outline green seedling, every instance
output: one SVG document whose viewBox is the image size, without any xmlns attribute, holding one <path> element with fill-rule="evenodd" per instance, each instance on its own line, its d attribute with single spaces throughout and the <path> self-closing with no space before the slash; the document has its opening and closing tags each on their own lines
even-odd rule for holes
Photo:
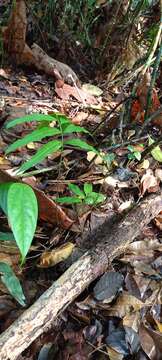
<svg viewBox="0 0 162 360">
<path fill-rule="evenodd" d="M 98 151 L 92 146 L 85 141 L 79 138 L 74 138 L 70 136 L 76 133 L 82 133 L 90 135 L 90 133 L 83 127 L 78 126 L 72 123 L 66 116 L 59 114 L 48 115 L 40 114 L 34 113 L 36 114 L 29 115 L 10 121 L 6 126 L 7 129 L 26 122 L 38 122 L 37 129 L 33 131 L 29 134 L 22 138 L 16 141 L 12 144 L 6 149 L 6 155 L 32 142 L 39 142 L 46 138 L 52 138 L 51 140 L 41 146 L 37 152 L 26 162 L 18 169 L 17 174 L 22 174 L 31 168 L 40 163 L 51 154 L 57 151 L 62 152 L 67 147 L 74 147 L 81 150 L 88 151 L 92 151 L 98 154 Z M 54 126 L 52 128 L 51 125 L 55 122 Z"/>
<path fill-rule="evenodd" d="M 129 144 L 127 148 L 130 152 L 128 155 L 128 159 L 131 160 L 136 160 L 140 161 L 141 159 L 141 152 L 136 150 L 134 146 L 130 145 Z"/>
<path fill-rule="evenodd" d="M 100 204 L 104 202 L 106 198 L 106 196 L 100 193 L 95 192 L 94 193 L 92 184 L 86 183 L 85 183 L 82 191 L 77 185 L 73 184 L 69 184 L 68 186 L 69 190 L 76 196 L 72 196 L 62 197 L 55 200 L 60 203 L 72 204 L 76 204 L 76 203 L 80 204 L 84 204 L 92 206 L 95 206 Z"/>
</svg>

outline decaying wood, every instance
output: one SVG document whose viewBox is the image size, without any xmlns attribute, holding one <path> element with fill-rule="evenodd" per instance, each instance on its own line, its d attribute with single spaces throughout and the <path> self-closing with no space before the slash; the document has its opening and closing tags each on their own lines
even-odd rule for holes
<svg viewBox="0 0 162 360">
<path fill-rule="evenodd" d="M 35 65 L 37 68 L 38 69 L 43 71 L 49 75 L 54 76 L 55 71 L 56 69 L 58 73 L 66 83 L 73 85 L 75 81 L 76 84 L 79 85 L 79 80 L 77 76 L 73 70 L 67 65 L 52 58 L 45 53 L 37 44 L 33 44 L 31 48 L 33 54 L 35 59 Z"/>
<path fill-rule="evenodd" d="M 57 74 L 67 83 L 71 85 L 75 83 L 79 86 L 80 85 L 79 80 L 77 76 L 73 70 L 67 65 L 52 58 L 45 53 L 37 44 L 33 44 L 31 49 L 26 42 L 27 17 L 26 14 L 26 5 L 24 0 L 16 0 L 9 21 L 8 26 L 2 29 L 2 34 L 5 47 L 12 58 L 17 64 L 21 64 L 29 66 L 35 66 L 38 70 L 42 70 L 47 74 L 53 76 L 55 79 L 55 74 Z"/>
<path fill-rule="evenodd" d="M 111 228 L 107 223 L 99 229 L 95 238 L 98 242 L 96 246 L 86 252 L 56 281 L 53 284 L 41 297 L 12 324 L 0 337 L 0 360 L 16 360 L 19 355 L 39 336 L 50 328 L 59 314 L 93 281 L 107 269 L 110 261 L 116 256 L 123 252 L 127 245 L 137 237 L 145 226 L 154 218 L 155 218 L 162 209 L 162 190 L 159 195 L 155 194 L 142 201 L 140 205 L 131 210 L 123 219 L 116 223 Z"/>
</svg>

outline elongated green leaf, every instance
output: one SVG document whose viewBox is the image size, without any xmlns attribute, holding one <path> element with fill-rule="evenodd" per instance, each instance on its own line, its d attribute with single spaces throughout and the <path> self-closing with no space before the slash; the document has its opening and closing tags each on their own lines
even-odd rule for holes
<svg viewBox="0 0 162 360">
<path fill-rule="evenodd" d="M 72 140 L 68 140 L 64 141 L 64 144 L 67 145 L 71 145 L 77 147 L 86 151 L 92 151 L 98 154 L 98 152 L 94 147 L 90 145 L 86 142 L 82 140 L 78 139 L 70 139 Z"/>
<path fill-rule="evenodd" d="M 41 121 L 45 121 L 50 122 L 56 120 L 55 115 L 56 114 L 50 115 L 36 113 L 32 113 L 34 114 L 27 115 L 23 117 L 18 118 L 10 121 L 6 124 L 6 127 L 7 129 L 15 126 L 16 125 L 21 124 L 26 122 Z"/>
<path fill-rule="evenodd" d="M 41 162 L 49 155 L 58 150 L 62 147 L 62 142 L 58 140 L 53 140 L 42 146 L 30 160 L 25 163 L 18 169 L 17 173 L 22 173 L 26 171 L 37 164 Z"/>
<path fill-rule="evenodd" d="M 7 154 L 13 151 L 14 151 L 18 148 L 26 145 L 31 142 L 38 141 L 42 140 L 43 138 L 51 136 L 58 135 L 61 133 L 59 129 L 55 128 L 45 127 L 38 129 L 34 131 L 30 134 L 27 135 L 23 138 L 16 141 L 7 148 L 6 153 Z"/>
<path fill-rule="evenodd" d="M 6 263 L 0 262 L 0 266 L 1 280 L 3 283 L 7 288 L 11 295 L 23 306 L 25 306 L 25 297 L 20 283 L 19 280 L 14 273 L 11 267 Z"/>
<path fill-rule="evenodd" d="M 66 125 L 68 124 L 66 124 L 62 126 L 63 134 L 68 134 L 72 133 L 77 132 L 89 133 L 88 130 L 87 130 L 83 127 L 78 126 L 71 123 L 71 124 Z"/>
<path fill-rule="evenodd" d="M 81 190 L 80 189 L 77 185 L 73 184 L 69 184 L 68 187 L 72 192 L 81 198 L 84 199 L 85 196 L 83 191 Z"/>
<path fill-rule="evenodd" d="M 61 203 L 65 203 L 69 204 L 80 203 L 83 201 L 77 197 L 72 197 L 68 196 L 70 197 L 66 196 L 68 197 L 63 197 L 55 199 L 56 202 Z"/>
<path fill-rule="evenodd" d="M 4 232 L 6 233 L 0 232 L 0 241 L 15 241 L 15 239 L 12 233 Z"/>
<path fill-rule="evenodd" d="M 0 206 L 6 215 L 7 217 L 7 203 L 8 191 L 10 187 L 13 183 L 11 182 L 12 183 L 7 182 L 9 183 L 4 183 L 0 184 Z"/>
<path fill-rule="evenodd" d="M 89 195 L 91 192 L 92 194 L 93 188 L 92 184 L 86 183 L 84 185 L 84 193 L 87 195 Z"/>
<path fill-rule="evenodd" d="M 59 114 L 55 114 L 56 118 L 56 119 L 61 126 L 63 127 L 65 125 L 71 124 L 70 118 L 69 120 L 65 115 Z"/>
<path fill-rule="evenodd" d="M 36 227 L 37 223 L 38 213 L 38 209 L 37 200 L 34 192 L 30 186 L 26 184 L 18 183 L 12 183 L 9 188 L 7 196 L 7 211 L 8 219 L 16 241 L 17 245 L 18 246 L 22 256 L 22 261 L 24 261 L 29 249 L 32 242 Z"/>
</svg>

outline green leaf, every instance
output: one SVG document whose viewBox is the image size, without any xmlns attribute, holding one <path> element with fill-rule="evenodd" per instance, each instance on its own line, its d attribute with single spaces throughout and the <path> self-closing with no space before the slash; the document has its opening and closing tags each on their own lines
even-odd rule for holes
<svg viewBox="0 0 162 360">
<path fill-rule="evenodd" d="M 58 150 L 62 147 L 62 142 L 58 140 L 53 140 L 49 142 L 41 147 L 32 158 L 25 163 L 18 169 L 17 173 L 22 173 L 26 171 L 37 164 L 41 162 L 49 155 L 57 151 Z"/>
<path fill-rule="evenodd" d="M 62 126 L 63 134 L 68 134 L 76 132 L 90 133 L 83 127 L 82 127 L 75 125 L 71 123 L 69 124 L 66 125 L 66 124 Z"/>
<path fill-rule="evenodd" d="M 62 127 L 66 125 L 71 124 L 70 118 L 69 120 L 66 116 L 59 114 L 55 114 L 56 118 L 56 119 L 60 124 Z"/>
<path fill-rule="evenodd" d="M 25 297 L 20 283 L 19 280 L 14 273 L 11 267 L 6 263 L 0 262 L 0 266 L 1 280 L 3 283 L 7 288 L 10 293 L 22 306 L 26 306 L 25 301 Z"/>
<path fill-rule="evenodd" d="M 105 201 L 106 197 L 105 195 L 98 193 L 94 192 L 90 192 L 92 193 L 88 195 L 85 200 L 85 203 L 89 205 L 96 205 Z"/>
<path fill-rule="evenodd" d="M 9 188 L 7 196 L 7 214 L 9 222 L 15 238 L 15 240 L 20 251 L 22 256 L 22 261 L 24 261 L 29 249 L 32 242 L 36 227 L 37 223 L 38 213 L 38 209 L 37 200 L 34 192 L 30 186 L 26 184 L 18 183 L 12 183 Z"/>
<path fill-rule="evenodd" d="M 86 151 L 92 151 L 98 154 L 98 152 L 94 147 L 90 145 L 86 142 L 82 140 L 78 139 L 72 139 L 70 140 L 64 141 L 64 144 L 67 145 L 71 145 L 77 147 Z"/>
<path fill-rule="evenodd" d="M 55 201 L 59 202 L 60 203 L 74 204 L 75 203 L 81 203 L 82 201 L 80 198 L 76 197 L 70 197 L 66 196 L 68 197 L 63 197 L 55 199 Z"/>
<path fill-rule="evenodd" d="M 6 215 L 6 217 L 8 212 L 7 209 L 7 205 L 8 191 L 10 187 L 13 183 L 11 181 L 10 183 L 8 182 L 9 183 L 4 183 L 0 184 L 0 206 Z"/>
<path fill-rule="evenodd" d="M 127 157 L 128 157 L 129 160 L 131 160 L 135 159 L 134 153 L 129 153 Z"/>
<path fill-rule="evenodd" d="M 134 152 L 134 156 L 139 162 L 141 159 L 141 152 L 137 151 Z"/>
<path fill-rule="evenodd" d="M 157 161 L 160 162 L 162 162 L 162 152 L 159 145 L 155 147 L 151 152 L 152 157 Z M 149 145 L 153 144 L 154 142 L 154 141 L 149 135 Z"/>
<path fill-rule="evenodd" d="M 132 145 L 128 145 L 127 148 L 130 152 L 134 152 L 134 147 Z"/>
<path fill-rule="evenodd" d="M 17 125 L 20 124 L 27 122 L 40 121 L 44 121 L 51 122 L 55 120 L 56 120 L 55 114 L 51 115 L 42 114 L 36 113 L 35 113 L 22 117 L 9 121 L 6 125 L 7 130 L 8 129 Z"/>
<path fill-rule="evenodd" d="M 20 139 L 16 141 L 7 148 L 6 153 L 7 154 L 13 151 L 14 151 L 18 148 L 26 145 L 31 142 L 38 141 L 39 141 L 46 137 L 57 135 L 61 134 L 60 130 L 56 128 L 44 127 L 39 129 L 38 129 L 34 131 L 30 134 L 26 135 L 23 139 Z"/>
<path fill-rule="evenodd" d="M 69 184 L 68 187 L 72 192 L 81 198 L 85 199 L 84 198 L 85 196 L 83 191 L 81 191 L 79 187 L 77 185 L 73 184 Z"/>
<path fill-rule="evenodd" d="M 84 185 L 84 191 L 86 195 L 89 195 L 91 192 L 92 194 L 93 188 L 92 184 L 86 183 Z"/>
<path fill-rule="evenodd" d="M 8 232 L 2 233 L 4 232 L 0 232 L 0 241 L 15 241 L 15 239 L 12 233 Z"/>
</svg>

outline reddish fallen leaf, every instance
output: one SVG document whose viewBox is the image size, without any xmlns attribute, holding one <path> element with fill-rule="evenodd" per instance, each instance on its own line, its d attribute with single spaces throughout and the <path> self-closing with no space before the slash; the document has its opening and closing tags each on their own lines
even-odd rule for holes
<svg viewBox="0 0 162 360">
<path fill-rule="evenodd" d="M 86 102 L 86 104 L 96 104 L 97 102 L 96 98 L 79 88 L 63 83 L 59 80 L 55 82 L 55 91 L 58 96 L 62 99 L 64 100 L 68 100 L 71 96 L 75 98 L 78 102 L 82 102 L 80 103 Z"/>
<path fill-rule="evenodd" d="M 40 190 L 35 187 L 31 186 L 31 184 L 29 184 L 33 189 L 37 197 L 38 202 L 39 206 L 39 218 L 52 224 L 56 224 L 65 229 L 67 229 L 71 227 L 74 222 L 73 220 L 69 218 L 61 207 L 57 204 L 49 197 L 46 195 Z M 10 175 L 7 171 L 3 170 L 0 169 L 0 183 L 7 182 L 15 181 L 16 182 L 21 182 L 20 178 L 19 180 L 15 177 Z M 28 183 L 27 179 L 26 178 L 24 182 Z"/>
<path fill-rule="evenodd" d="M 161 232 L 162 230 L 162 210 L 157 217 L 155 219 L 155 223 L 157 227 Z"/>
<path fill-rule="evenodd" d="M 147 104 L 147 98 L 149 87 L 150 87 L 151 77 L 149 72 L 147 72 L 143 77 L 137 89 L 136 94 L 138 98 L 137 100 L 133 101 L 131 109 L 131 119 L 136 122 L 139 123 L 144 123 L 145 111 Z M 151 105 L 149 109 L 148 116 L 155 112 L 157 110 L 158 110 L 161 105 L 161 104 L 158 97 L 156 89 L 153 88 L 151 96 Z M 156 125 L 162 126 L 162 118 L 161 114 L 154 119 L 152 123 Z"/>
<path fill-rule="evenodd" d="M 74 222 L 74 221 L 67 216 L 63 209 L 50 198 L 41 191 L 35 188 L 33 188 L 37 197 L 38 202 L 39 206 L 39 215 L 41 219 L 48 222 L 52 224 L 56 224 L 60 226 L 65 229 L 67 229 L 71 227 Z"/>
</svg>

